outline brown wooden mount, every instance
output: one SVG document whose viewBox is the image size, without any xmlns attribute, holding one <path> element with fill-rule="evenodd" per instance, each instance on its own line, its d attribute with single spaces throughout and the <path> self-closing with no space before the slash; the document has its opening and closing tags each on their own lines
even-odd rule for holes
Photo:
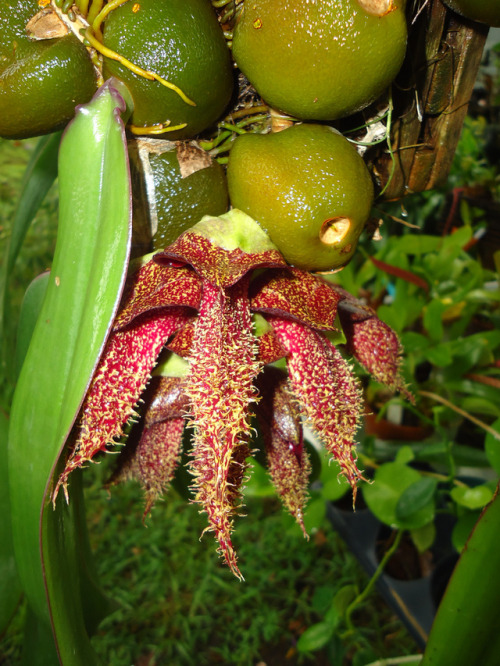
<svg viewBox="0 0 500 666">
<path fill-rule="evenodd" d="M 407 55 L 401 71 L 393 87 L 393 99 L 394 109 L 391 133 L 393 152 L 396 163 L 394 173 L 384 194 L 384 199 L 397 199 L 409 194 L 439 187 L 447 179 L 475 83 L 488 30 L 487 26 L 464 19 L 445 7 L 440 0 L 421 0 L 409 4 L 409 37 Z M 386 145 L 381 144 L 377 149 L 369 151 L 366 156 L 382 189 L 388 181 L 393 164 Z"/>
</svg>

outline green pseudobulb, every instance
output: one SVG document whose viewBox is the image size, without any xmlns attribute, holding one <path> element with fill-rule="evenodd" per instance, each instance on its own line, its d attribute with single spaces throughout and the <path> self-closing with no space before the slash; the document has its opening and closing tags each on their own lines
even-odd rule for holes
<svg viewBox="0 0 500 666">
<path fill-rule="evenodd" d="M 145 234 L 153 235 L 153 246 L 155 250 L 162 250 L 172 243 L 181 233 L 195 224 L 205 215 L 216 217 L 226 212 L 229 206 L 229 200 L 225 170 L 205 152 L 192 142 L 173 142 L 151 139 L 140 139 L 135 145 L 140 147 L 131 151 L 133 179 L 142 181 L 136 189 L 137 200 L 134 204 L 136 226 L 147 230 Z M 136 244 L 140 244 L 142 240 L 136 238 Z"/>
<path fill-rule="evenodd" d="M 268 0 L 247 0 L 234 31 L 233 54 L 237 64 L 265 101 L 273 107 L 298 118 L 312 120 L 331 120 L 348 115 L 365 107 L 381 95 L 398 73 L 405 55 L 407 32 L 403 2 L 398 2 L 396 7 L 392 0 Z"/>
<path fill-rule="evenodd" d="M 165 135 L 168 139 L 192 138 L 219 119 L 229 102 L 233 87 L 233 74 L 230 54 L 213 9 L 207 0 L 141 0 L 141 3 L 127 2 L 111 12 L 105 23 L 104 36 L 104 45 L 147 71 L 153 72 L 178 87 L 194 102 L 195 106 L 188 105 L 175 91 L 169 89 L 156 80 L 152 81 L 137 75 L 116 61 L 106 58 L 104 68 L 105 77 L 112 75 L 122 80 L 130 90 L 134 101 L 135 109 L 130 122 L 136 127 L 149 127 L 163 123 L 169 123 L 173 126 L 186 123 L 186 128 Z"/>
<path fill-rule="evenodd" d="M 458 13 L 470 19 L 477 21 L 482 22 L 491 26 L 500 27 L 500 0 L 442 0 L 445 4 Z"/>
<path fill-rule="evenodd" d="M 88 102 L 96 90 L 96 75 L 86 48 L 71 34 L 62 37 L 34 40 L 29 38 L 26 31 L 27 22 L 39 11 L 38 3 L 32 0 L 0 0 L 0 136 L 7 138 L 24 138 L 52 132 L 63 127 L 73 118 L 76 106 Z"/>
<path fill-rule="evenodd" d="M 355 251 L 360 234 L 369 216 L 373 200 L 373 184 L 366 166 L 354 147 L 341 134 L 327 126 L 302 124 L 291 127 L 278 133 L 265 135 L 249 134 L 238 137 L 231 150 L 227 174 L 231 205 L 243 211 L 259 222 L 286 259 L 293 266 L 307 270 L 326 271 L 337 269 L 347 263 Z"/>
</svg>

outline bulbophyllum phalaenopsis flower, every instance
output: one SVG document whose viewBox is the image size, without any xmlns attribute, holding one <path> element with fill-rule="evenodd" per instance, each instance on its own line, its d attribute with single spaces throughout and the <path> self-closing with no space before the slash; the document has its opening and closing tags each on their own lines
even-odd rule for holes
<svg viewBox="0 0 500 666">
<path fill-rule="evenodd" d="M 310 273 L 289 267 L 259 225 L 241 211 L 233 210 L 218 218 L 205 218 L 140 267 L 131 277 L 112 331 L 82 407 L 67 460 L 53 494 L 53 501 L 62 487 L 68 500 L 68 477 L 72 471 L 115 445 L 149 381 L 140 437 L 125 447 L 117 477 L 139 479 L 146 492 L 146 513 L 172 479 L 181 456 L 184 426 L 192 429 L 189 469 L 192 476 L 193 499 L 208 516 L 208 530 L 214 532 L 221 554 L 236 576 L 241 577 L 231 539 L 234 518 L 241 504 L 241 491 L 252 449 L 251 415 L 256 414 L 265 445 L 269 472 L 282 501 L 304 530 L 303 515 L 306 502 L 310 464 L 303 440 L 302 420 L 311 425 L 355 491 L 360 475 L 353 453 L 354 439 L 362 411 L 361 389 L 351 367 L 330 339 L 342 327 L 347 339 L 347 349 L 377 379 L 394 389 L 405 390 L 399 373 L 400 345 L 395 333 L 378 319 L 374 313 L 343 290 Z M 287 373 L 274 365 L 281 359 L 286 359 Z M 168 358 L 154 368 L 159 356 Z"/>
</svg>

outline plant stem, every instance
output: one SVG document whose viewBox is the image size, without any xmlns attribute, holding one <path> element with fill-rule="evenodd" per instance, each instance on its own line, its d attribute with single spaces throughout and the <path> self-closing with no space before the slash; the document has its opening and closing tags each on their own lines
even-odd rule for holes
<svg viewBox="0 0 500 666">
<path fill-rule="evenodd" d="M 409 655 L 405 656 L 385 659 L 378 660 L 367 665 L 368 666 L 396 666 L 406 664 L 416 664 L 420 663 L 423 657 L 422 655 Z"/>
<path fill-rule="evenodd" d="M 347 608 L 345 612 L 345 622 L 349 631 L 354 631 L 354 626 L 351 619 L 352 614 L 358 605 L 362 603 L 366 597 L 370 594 L 372 590 L 383 571 L 386 565 L 398 548 L 403 534 L 403 530 L 397 530 L 394 541 L 390 548 L 385 553 L 376 570 L 363 590 L 351 603 Z"/>
<path fill-rule="evenodd" d="M 432 392 L 421 390 L 418 393 L 423 396 L 428 397 L 448 407 L 465 418 L 469 420 L 490 434 L 496 439 L 500 441 L 500 433 L 495 430 L 487 424 L 464 410 L 463 410 L 441 396 Z"/>
</svg>

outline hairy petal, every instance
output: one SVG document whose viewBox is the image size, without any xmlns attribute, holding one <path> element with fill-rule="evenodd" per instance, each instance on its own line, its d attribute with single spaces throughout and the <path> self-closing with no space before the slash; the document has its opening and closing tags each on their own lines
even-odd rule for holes
<svg viewBox="0 0 500 666">
<path fill-rule="evenodd" d="M 327 449 L 339 463 L 342 471 L 352 486 L 354 498 L 356 494 L 356 484 L 361 475 L 355 463 L 352 452 L 355 435 L 361 415 L 361 390 L 346 361 L 327 339 L 296 322 L 272 318 L 271 322 L 280 340 L 290 353 L 287 359 L 290 380 L 294 393 L 300 404 L 304 415 L 322 440 Z"/>
<path fill-rule="evenodd" d="M 399 339 L 395 331 L 379 319 L 371 308 L 347 299 L 339 305 L 339 315 L 343 329 L 347 339 L 347 349 L 368 371 L 376 381 L 384 384 L 394 391 L 399 391 L 413 402 L 414 398 L 406 387 L 403 379 L 400 373 L 402 349 Z"/>
<path fill-rule="evenodd" d="M 304 509 L 307 499 L 307 490 L 311 467 L 310 460 L 304 445 L 299 409 L 290 387 L 286 374 L 276 368 L 266 368 L 256 382 L 262 398 L 255 409 L 265 444 L 269 471 L 272 481 L 286 508 L 298 523 L 304 534 L 308 538 L 303 521 Z"/>
<path fill-rule="evenodd" d="M 167 340 L 187 319 L 182 309 L 171 309 L 168 315 L 155 319 L 148 319 L 132 327 L 113 333 L 109 339 L 85 398 L 76 428 L 76 438 L 63 472 L 60 476 L 53 494 L 54 503 L 61 485 L 68 501 L 67 482 L 71 472 L 93 458 L 100 451 L 106 451 L 109 444 L 114 444 L 114 440 L 123 434 L 122 427 L 134 413 L 134 407 L 146 385 L 158 355 Z"/>
<path fill-rule="evenodd" d="M 182 448 L 182 438 L 185 422 L 183 417 L 165 420 L 161 422 L 155 423 L 149 427 L 145 427 L 136 452 L 137 458 L 137 471 L 138 479 L 146 491 L 146 503 L 144 515 L 149 513 L 158 496 L 163 493 L 174 476 L 177 467 L 181 458 Z"/>
<path fill-rule="evenodd" d="M 236 576 L 241 577 L 231 539 L 233 516 L 240 501 L 239 487 L 243 478 L 250 429 L 248 419 L 248 405 L 256 399 L 253 382 L 261 367 L 255 361 L 257 353 L 255 340 L 252 335 L 246 280 L 242 280 L 230 289 L 224 290 L 209 283 L 204 284 L 202 301 L 194 335 L 190 360 L 191 370 L 186 380 L 186 393 L 189 399 L 194 430 L 191 470 L 194 477 L 195 501 L 201 505 L 208 516 L 209 530 L 214 532 L 220 546 L 221 553 Z"/>
</svg>

